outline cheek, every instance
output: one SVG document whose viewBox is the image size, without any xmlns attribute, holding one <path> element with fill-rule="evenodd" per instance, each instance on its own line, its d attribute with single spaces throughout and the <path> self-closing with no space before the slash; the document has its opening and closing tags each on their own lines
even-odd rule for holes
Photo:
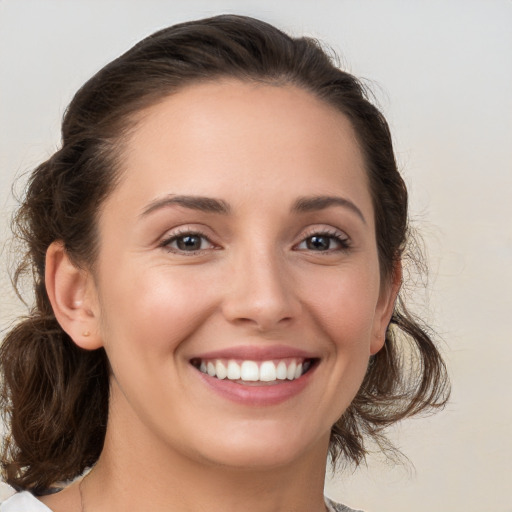
<svg viewBox="0 0 512 512">
<path fill-rule="evenodd" d="M 373 264 L 362 268 L 346 268 L 344 272 L 334 271 L 331 275 L 317 276 L 314 282 L 309 282 L 304 285 L 310 289 L 307 294 L 309 307 L 317 319 L 317 324 L 321 326 L 338 351 L 359 352 L 369 356 L 370 344 L 373 335 L 376 310 L 379 292 L 379 283 L 378 270 L 372 270 Z"/>
<path fill-rule="evenodd" d="M 330 377 L 324 389 L 324 396 L 331 396 L 335 407 L 330 407 L 326 414 L 331 425 L 336 422 L 356 395 L 362 383 L 367 370 L 373 338 L 379 292 L 379 281 L 378 264 L 370 260 L 361 265 L 349 265 L 333 270 L 329 276 L 327 271 L 322 275 L 317 275 L 315 279 L 308 282 L 309 311 L 314 317 L 316 326 L 322 330 L 321 335 L 326 342 L 326 368 Z"/>
<path fill-rule="evenodd" d="M 143 270 L 139 267 L 130 272 L 119 271 L 111 274 L 110 282 L 115 283 L 115 286 L 106 285 L 103 295 L 103 321 L 106 348 L 122 339 L 124 348 L 130 345 L 133 351 L 142 350 L 147 358 L 152 354 L 156 356 L 174 349 L 196 329 L 212 309 L 212 299 L 203 285 L 203 279 L 194 278 L 194 272 L 184 272 L 179 269 L 171 269 L 161 266 Z M 134 276 L 126 279 L 127 275 Z"/>
</svg>

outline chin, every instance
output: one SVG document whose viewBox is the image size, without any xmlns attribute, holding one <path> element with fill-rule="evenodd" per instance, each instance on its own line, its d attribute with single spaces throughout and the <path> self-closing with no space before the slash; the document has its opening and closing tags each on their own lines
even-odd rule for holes
<svg viewBox="0 0 512 512">
<path fill-rule="evenodd" d="M 267 449 L 259 450 L 254 447 L 245 446 L 238 451 L 230 450 L 229 453 L 212 453 L 206 454 L 206 458 L 212 465 L 239 470 L 256 471 L 273 469 L 281 467 L 285 467 L 295 463 L 298 458 L 302 455 L 300 451 L 287 449 L 286 447 L 273 448 L 272 450 Z"/>
<path fill-rule="evenodd" d="M 318 439 L 311 439 L 312 436 L 300 436 L 298 430 L 292 431 L 280 429 L 264 429 L 258 428 L 253 431 L 252 435 L 246 430 L 235 436 L 229 435 L 222 440 L 218 438 L 207 444 L 203 450 L 198 450 L 203 460 L 207 460 L 214 465 L 235 468 L 241 470 L 261 470 L 288 466 L 315 453 L 326 457 L 330 435 L 330 431 Z"/>
</svg>

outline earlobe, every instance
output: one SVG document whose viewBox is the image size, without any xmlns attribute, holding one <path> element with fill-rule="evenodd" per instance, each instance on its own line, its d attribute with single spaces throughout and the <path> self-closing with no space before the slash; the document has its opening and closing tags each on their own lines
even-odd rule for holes
<svg viewBox="0 0 512 512">
<path fill-rule="evenodd" d="M 376 319 L 375 326 L 374 338 L 371 343 L 370 350 L 370 354 L 374 355 L 381 350 L 385 343 L 387 329 L 394 311 L 395 305 L 402 282 L 402 265 L 400 259 L 395 265 L 391 279 L 381 292 L 379 300 L 378 314 Z"/>
<path fill-rule="evenodd" d="M 62 242 L 58 241 L 52 243 L 48 249 L 46 255 L 45 278 L 46 290 L 56 318 L 63 330 L 72 338 L 76 345 L 87 350 L 93 350 L 102 346 L 102 341 L 99 331 L 98 310 L 92 279 L 90 273 L 76 266 L 71 260 Z"/>
</svg>

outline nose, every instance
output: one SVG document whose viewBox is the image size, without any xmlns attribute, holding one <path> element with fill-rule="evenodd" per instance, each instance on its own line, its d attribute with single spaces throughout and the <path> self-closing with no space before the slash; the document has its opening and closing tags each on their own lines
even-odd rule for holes
<svg viewBox="0 0 512 512">
<path fill-rule="evenodd" d="M 226 287 L 227 292 L 223 302 L 223 313 L 228 322 L 252 327 L 261 332 L 268 332 L 293 323 L 298 318 L 301 308 L 301 304 L 297 294 L 296 285 L 290 272 L 287 272 L 286 263 L 275 254 L 270 254 L 268 250 L 242 254 L 236 258 L 236 262 L 227 280 Z"/>
</svg>

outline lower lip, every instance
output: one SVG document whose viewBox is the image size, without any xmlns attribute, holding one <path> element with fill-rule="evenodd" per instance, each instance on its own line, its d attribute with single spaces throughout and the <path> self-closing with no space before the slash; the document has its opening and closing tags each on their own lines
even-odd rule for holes
<svg viewBox="0 0 512 512">
<path fill-rule="evenodd" d="M 194 368 L 195 372 L 207 386 L 219 395 L 231 401 L 250 406 L 265 406 L 276 405 L 286 401 L 301 393 L 311 380 L 312 376 L 319 364 L 315 364 L 310 370 L 297 379 L 290 381 L 276 381 L 276 384 L 268 384 L 259 386 L 252 383 L 248 385 L 241 384 L 227 379 L 218 379 L 201 372 Z"/>
</svg>

